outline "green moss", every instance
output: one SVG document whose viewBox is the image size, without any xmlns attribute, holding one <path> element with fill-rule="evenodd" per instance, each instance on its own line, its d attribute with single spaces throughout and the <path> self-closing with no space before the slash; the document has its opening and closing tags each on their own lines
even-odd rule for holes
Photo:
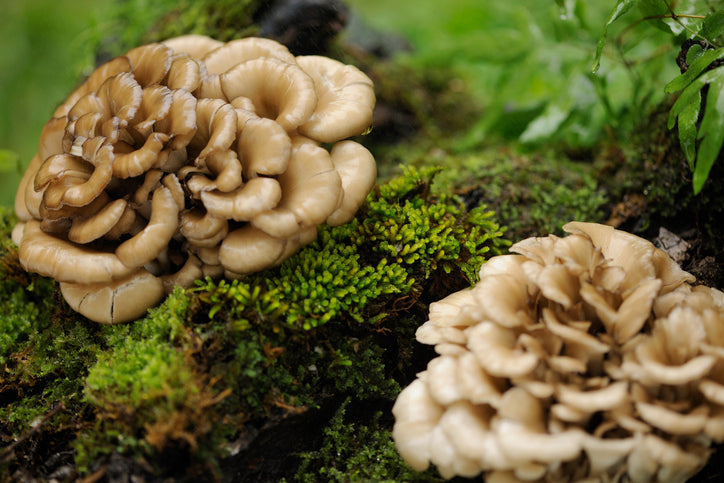
<svg viewBox="0 0 724 483">
<path fill-rule="evenodd" d="M 156 41 L 172 37 L 189 34 L 203 34 L 224 42 L 237 38 L 249 36 L 257 32 L 257 28 L 253 24 L 252 19 L 253 15 L 262 3 L 258 0 L 183 0 L 179 1 L 166 2 L 167 13 L 150 29 L 150 33 L 146 36 L 145 41 Z"/>
<path fill-rule="evenodd" d="M 370 401 L 392 401 L 407 378 L 416 348 L 413 333 L 423 317 L 430 290 L 436 299 L 471 282 L 484 259 L 504 251 L 503 231 L 482 207 L 468 213 L 455 195 L 433 193 L 431 186 L 439 168 L 409 169 L 402 176 L 374 189 L 354 220 L 341 227 L 321 227 L 316 240 L 276 268 L 233 282 L 204 280 L 192 290 L 177 289 L 145 318 L 125 325 L 107 326 L 91 323 L 71 311 L 59 296 L 55 282 L 23 272 L 9 243 L 2 256 L 7 275 L 0 283 L 3 299 L 14 315 L 1 320 L 9 334 L 2 339 L 6 382 L 15 392 L 5 392 L 3 433 L 18 436 L 31 434 L 18 461 L 7 468 L 19 468 L 38 456 L 31 448 L 63 435 L 62 447 L 73 448 L 75 467 L 81 476 L 89 474 L 122 457 L 136 472 L 151 477 L 170 476 L 189 477 L 221 469 L 234 442 L 253 439 L 260 430 L 282 424 L 286 416 L 317 411 L 349 396 L 355 405 Z M 385 462 L 393 454 L 387 427 L 374 439 L 373 423 L 365 434 L 371 444 L 365 455 L 380 451 Z M 43 431 L 29 433 L 32 424 L 60 403 L 63 410 L 43 422 Z M 11 223 L 6 212 L 3 227 L 7 237 Z M 290 467 L 285 475 L 292 476 L 296 468 Z M 378 476 L 389 470 L 380 466 Z"/>
<path fill-rule="evenodd" d="M 370 305 L 377 306 L 393 295 L 397 297 L 410 293 L 416 281 L 428 279 L 436 269 L 449 273 L 456 269 L 471 281 L 475 281 L 475 273 L 486 257 L 500 254 L 506 243 L 502 238 L 503 231 L 492 218 L 492 213 L 481 207 L 468 213 L 457 199 L 447 194 L 432 196 L 429 187 L 439 168 L 405 169 L 403 175 L 378 188 L 371 194 L 355 219 L 341 227 L 321 226 L 318 238 L 293 258 L 284 262 L 279 269 L 231 282 L 207 280 L 200 288 L 200 300 L 212 305 L 208 313 L 213 317 L 223 306 L 242 328 L 248 324 L 248 317 L 243 314 L 251 309 L 268 323 L 283 321 L 287 326 L 311 329 L 343 315 L 359 322 L 375 323 L 388 315 L 384 312 L 363 310 Z"/>
<path fill-rule="evenodd" d="M 10 231 L 16 219 L 6 208 L 0 208 L 0 313 L 0 398 L 10 402 L 0 406 L 0 433 L 18 436 L 31 427 L 41 417 L 57 405 L 65 405 L 67 409 L 77 408 L 87 365 L 94 360 L 97 347 L 94 327 L 88 323 L 67 321 L 63 314 L 64 303 L 60 303 L 56 283 L 51 280 L 27 273 L 22 269 L 17 258 L 17 250 L 10 240 Z M 67 414 L 62 413 L 56 420 L 68 422 Z"/>
<path fill-rule="evenodd" d="M 253 25 L 252 16 L 262 3 L 258 0 L 158 0 L 151 2 L 147 0 L 127 0 L 114 4 L 107 15 L 105 30 L 96 33 L 101 36 L 96 39 L 87 39 L 99 46 L 103 56 L 111 57 L 119 55 L 136 46 L 186 34 L 203 34 L 222 41 L 226 41 L 256 34 L 257 28 Z"/>
<path fill-rule="evenodd" d="M 92 367 L 86 380 L 85 397 L 92 404 L 103 410 L 115 413 L 122 407 L 137 412 L 150 409 L 154 418 L 165 417 L 179 404 L 193 396 L 196 389 L 191 383 L 193 375 L 183 360 L 183 355 L 172 347 L 154 340 L 145 340 L 127 339 L 127 343 L 99 356 L 97 363 Z"/>
<path fill-rule="evenodd" d="M 509 149 L 502 150 L 497 148 L 482 151 L 473 154 L 449 155 L 437 162 L 445 164 L 446 168 L 440 175 L 438 189 L 459 191 L 468 206 L 477 206 L 480 202 L 494 209 L 498 220 L 509 228 L 508 236 L 515 240 L 533 236 L 544 236 L 548 234 L 562 234 L 562 225 L 573 220 L 602 223 L 608 200 L 607 190 L 597 181 L 599 174 L 592 163 L 571 161 L 561 154 L 551 152 L 532 155 L 521 154 Z"/>
<path fill-rule="evenodd" d="M 414 471 L 403 462 L 396 450 L 389 430 L 383 429 L 387 424 L 381 422 L 385 416 L 382 411 L 375 411 L 367 421 L 356 418 L 357 423 L 351 422 L 345 417 L 351 400 L 347 398 L 338 409 L 323 432 L 323 442 L 318 450 L 299 454 L 302 462 L 294 477 L 295 481 L 311 483 L 322 480 L 330 482 L 360 482 L 364 481 L 385 482 L 413 481 L 426 482 L 439 482 L 443 480 L 432 471 L 421 473 Z"/>
</svg>

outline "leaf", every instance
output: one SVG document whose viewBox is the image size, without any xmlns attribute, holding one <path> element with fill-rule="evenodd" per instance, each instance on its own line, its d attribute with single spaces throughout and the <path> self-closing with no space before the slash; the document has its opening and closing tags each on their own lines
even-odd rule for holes
<svg viewBox="0 0 724 483">
<path fill-rule="evenodd" d="M 640 0 L 638 7 L 642 14 L 647 17 L 665 16 L 669 14 L 669 8 L 667 2 L 664 0 Z"/>
<path fill-rule="evenodd" d="M 525 130 L 520 136 L 520 141 L 524 143 L 532 143 L 550 138 L 564 121 L 570 116 L 571 106 L 561 106 L 557 104 L 550 103 L 543 112 L 539 116 L 529 123 Z"/>
<path fill-rule="evenodd" d="M 650 23 L 657 28 L 667 33 L 674 33 L 669 25 L 663 21 L 664 18 L 669 17 L 670 13 L 668 3 L 664 0 L 641 0 L 638 5 L 639 9 L 644 16 L 644 17 L 649 18 Z"/>
<path fill-rule="evenodd" d="M 724 69 L 715 69 L 718 75 L 715 81 L 711 82 L 703 117 L 698 136 L 701 141 L 698 152 L 693 178 L 694 193 L 697 194 L 701 191 L 711 169 L 718 156 L 724 142 L 724 94 Z"/>
<path fill-rule="evenodd" d="M 709 41 L 713 41 L 718 37 L 724 35 L 724 8 L 711 13 L 703 20 L 701 29 L 699 33 L 700 35 Z"/>
<path fill-rule="evenodd" d="M 701 76 L 683 90 L 670 110 L 667 126 L 671 130 L 676 123 L 676 120 L 680 113 L 690 105 L 695 102 L 695 99 L 701 99 L 701 90 L 707 82 L 706 76 Z"/>
<path fill-rule="evenodd" d="M 686 64 L 691 65 L 706 52 L 699 44 L 693 44 L 688 50 L 686 54 Z"/>
<path fill-rule="evenodd" d="M 10 150 L 4 149 L 0 149 L 0 172 L 16 172 L 18 169 L 19 154 L 15 152 Z"/>
<path fill-rule="evenodd" d="M 596 53 L 592 67 L 592 71 L 593 73 L 597 72 L 600 66 L 600 60 L 604 46 L 605 46 L 608 29 L 609 26 L 619 18 L 625 14 L 634 6 L 639 3 L 640 0 L 619 0 L 615 7 L 610 13 L 598 42 Z"/>
<path fill-rule="evenodd" d="M 695 166 L 696 154 L 697 125 L 701 104 L 701 91 L 696 89 L 696 95 L 688 105 L 681 110 L 678 119 L 678 128 L 680 144 L 685 155 L 690 168 L 693 172 Z"/>
<path fill-rule="evenodd" d="M 707 68 L 713 62 L 724 57 L 724 48 L 720 48 L 713 50 L 708 50 L 701 55 L 689 66 L 688 70 L 668 83 L 665 87 L 665 93 L 672 93 L 685 88 Z"/>
</svg>

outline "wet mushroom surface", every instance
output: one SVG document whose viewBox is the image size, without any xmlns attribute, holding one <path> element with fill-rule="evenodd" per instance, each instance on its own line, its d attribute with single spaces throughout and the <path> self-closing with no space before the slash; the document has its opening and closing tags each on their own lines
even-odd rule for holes
<svg viewBox="0 0 724 483">
<path fill-rule="evenodd" d="M 347 138 L 363 133 L 371 123 L 375 97 L 371 80 L 357 68 L 320 56 L 295 57 L 282 45 L 269 39 L 247 38 L 224 43 L 203 36 L 191 35 L 138 47 L 102 65 L 58 107 L 42 131 L 37 152 L 23 176 L 16 195 L 15 209 L 20 221 L 12 233 L 23 268 L 59 280 L 63 296 L 74 309 L 94 321 L 114 324 L 139 318 L 177 285 L 187 287 L 204 276 L 237 278 L 278 264 L 315 238 L 320 223 L 339 225 L 350 221 L 375 182 L 377 165 L 368 150 Z"/>
</svg>

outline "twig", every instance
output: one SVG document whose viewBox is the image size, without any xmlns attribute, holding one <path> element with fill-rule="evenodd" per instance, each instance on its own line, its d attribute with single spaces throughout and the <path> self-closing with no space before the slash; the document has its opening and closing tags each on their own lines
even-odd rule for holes
<svg viewBox="0 0 724 483">
<path fill-rule="evenodd" d="M 15 457 L 14 450 L 16 447 L 32 437 L 36 433 L 55 415 L 59 412 L 66 409 L 65 404 L 62 402 L 46 413 L 40 421 L 35 424 L 19 438 L 0 452 L 0 463 L 7 463 Z"/>
</svg>

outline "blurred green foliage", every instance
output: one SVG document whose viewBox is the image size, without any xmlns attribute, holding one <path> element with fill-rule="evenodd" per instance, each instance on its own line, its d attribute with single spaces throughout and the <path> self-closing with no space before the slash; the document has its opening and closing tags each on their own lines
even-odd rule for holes
<svg viewBox="0 0 724 483">
<path fill-rule="evenodd" d="M 709 0 L 689 0 L 673 2 L 666 0 L 619 0 L 611 12 L 599 41 L 594 67 L 595 71 L 600 64 L 600 57 L 607 39 L 608 27 L 630 11 L 636 12 L 639 17 L 629 28 L 639 23 L 645 23 L 669 34 L 682 48 L 677 60 L 682 73 L 666 85 L 665 92 L 669 93 L 682 92 L 671 110 L 668 125 L 670 129 L 677 125 L 680 142 L 693 176 L 692 180 L 694 193 L 698 194 L 702 189 L 712 167 L 718 157 L 724 144 L 724 98 L 721 93 L 724 89 L 724 60 L 724 9 L 718 4 Z"/>
<path fill-rule="evenodd" d="M 664 84 L 678 72 L 675 60 L 677 52 L 666 33 L 641 25 L 615 24 L 608 29 L 611 40 L 603 49 L 601 67 L 594 75 L 591 70 L 599 39 L 612 5 L 610 1 L 560 0 L 556 2 L 529 0 L 502 2 L 491 0 L 459 0 L 441 3 L 429 1 L 399 0 L 394 11 L 405 11 L 405 15 L 392 14 L 388 2 L 381 0 L 350 0 L 369 22 L 379 29 L 400 32 L 409 38 L 415 50 L 403 56 L 403 62 L 426 67 L 450 65 L 484 109 L 479 121 L 470 127 L 466 138 L 458 148 L 463 150 L 501 141 L 519 141 L 531 147 L 561 143 L 575 147 L 590 147 L 606 136 L 624 137 L 645 113 L 664 98 Z"/>
<path fill-rule="evenodd" d="M 48 1 L 44 0 L 29 0 L 21 2 L 2 0 L 0 4 L 0 43 L 3 47 L 0 51 L 0 151 L 0 204 L 7 206 L 12 204 L 21 173 L 36 151 L 40 130 L 50 117 L 55 107 L 63 101 L 69 92 L 94 66 L 94 51 L 98 44 L 91 39 L 99 38 L 111 0 Z"/>
<path fill-rule="evenodd" d="M 347 2 L 374 28 L 396 32 L 409 39 L 415 50 L 399 57 L 399 62 L 417 68 L 450 68 L 473 97 L 470 104 L 484 107 L 480 117 L 466 128 L 463 139 L 456 141 L 455 150 L 462 151 L 501 141 L 517 141 L 534 149 L 544 144 L 561 144 L 578 148 L 593 146 L 605 136 L 623 140 L 645 113 L 665 97 L 664 85 L 678 74 L 675 58 L 678 50 L 670 31 L 642 22 L 639 10 L 627 8 L 615 22 L 608 21 L 612 2 L 575 0 L 498 2 L 491 0 L 452 0 L 441 3 L 430 0 L 399 0 L 392 9 L 386 0 L 351 0 Z M 218 26 L 217 36 L 230 36 L 233 29 L 248 30 L 249 24 L 229 23 L 227 16 L 248 17 L 251 1 L 235 2 L 213 11 L 189 1 L 108 0 L 68 2 L 31 1 L 8 3 L 0 20 L 0 39 L 5 47 L 0 54 L 0 164 L 0 204 L 11 205 L 19 174 L 35 152 L 38 133 L 54 108 L 93 65 L 99 51 L 103 58 L 116 55 L 141 42 L 191 31 L 209 31 L 210 25 Z M 710 4 L 705 0 L 677 2 L 678 8 L 688 13 L 694 4 Z M 601 66 L 595 74 L 590 71 L 598 46 L 601 50 Z M 694 19 L 683 19 L 682 23 L 691 29 Z M 605 29 L 608 41 L 598 44 Z M 229 14 L 217 19 L 219 10 Z"/>
</svg>

